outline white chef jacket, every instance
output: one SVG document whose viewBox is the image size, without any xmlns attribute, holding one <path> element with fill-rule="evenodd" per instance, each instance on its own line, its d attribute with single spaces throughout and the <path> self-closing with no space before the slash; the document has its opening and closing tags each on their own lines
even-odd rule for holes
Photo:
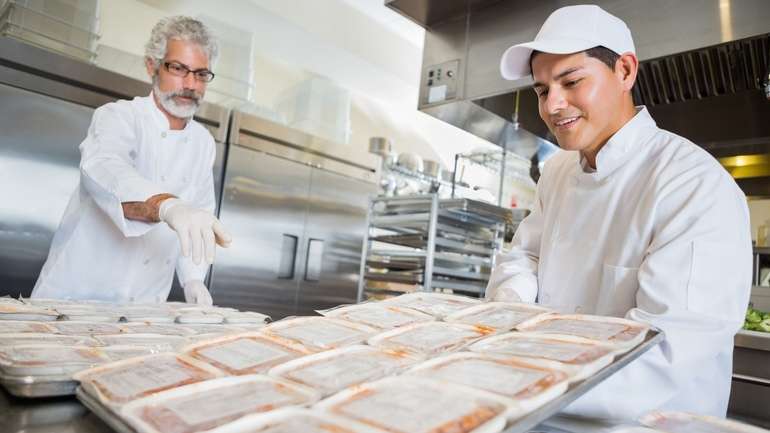
<svg viewBox="0 0 770 433">
<path fill-rule="evenodd" d="M 728 173 L 705 151 L 684 138 L 658 128 L 646 109 L 642 106 L 634 117 L 615 134 L 598 153 L 595 173 L 584 169 L 578 152 L 559 152 L 547 162 L 538 184 L 536 202 L 531 214 L 520 224 L 510 251 L 499 256 L 488 287 L 492 297 L 496 291 L 516 293 L 523 301 L 538 302 L 561 311 L 623 317 L 653 325 L 665 332 L 665 340 L 569 406 L 565 412 L 579 415 L 617 419 L 632 419 L 652 409 L 678 410 L 725 417 L 731 383 L 733 338 L 742 324 L 751 289 L 751 238 L 746 198 Z"/>
<path fill-rule="evenodd" d="M 147 223 L 124 218 L 121 202 L 142 202 L 157 194 L 170 193 L 198 207 L 213 212 L 215 208 L 213 170 L 216 148 L 212 135 L 196 121 L 190 120 L 183 130 L 171 130 L 167 119 L 156 105 L 152 95 L 109 103 L 95 110 L 87 136 L 81 144 L 80 182 L 70 199 L 31 297 L 74 299 L 92 299 L 116 302 L 161 302 L 167 299 L 172 283 L 175 266 L 181 282 L 204 279 L 208 265 L 196 265 L 189 258 L 181 257 L 178 236 L 164 223 Z"/>
</svg>

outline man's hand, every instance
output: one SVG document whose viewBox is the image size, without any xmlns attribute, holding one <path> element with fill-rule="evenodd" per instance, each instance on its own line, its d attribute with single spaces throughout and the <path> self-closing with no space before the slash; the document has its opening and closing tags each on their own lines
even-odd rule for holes
<svg viewBox="0 0 770 433">
<path fill-rule="evenodd" d="M 214 261 L 216 243 L 225 248 L 230 246 L 232 239 L 219 220 L 209 212 L 194 207 L 179 199 L 171 198 L 163 201 L 160 206 L 159 213 L 159 219 L 167 223 L 171 228 L 177 232 L 180 242 L 182 254 L 186 257 L 192 255 L 192 259 L 195 264 L 200 264 L 202 257 L 210 264 Z"/>
<path fill-rule="evenodd" d="M 209 306 L 213 305 L 213 300 L 207 288 L 203 282 L 198 280 L 190 280 L 185 283 L 183 287 L 184 290 L 185 302 L 190 303 Z"/>
</svg>

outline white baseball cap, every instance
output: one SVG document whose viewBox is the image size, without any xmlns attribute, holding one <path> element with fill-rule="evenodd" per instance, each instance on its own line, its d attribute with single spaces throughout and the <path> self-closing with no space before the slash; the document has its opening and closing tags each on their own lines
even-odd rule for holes
<svg viewBox="0 0 770 433">
<path fill-rule="evenodd" d="M 534 41 L 515 45 L 507 49 L 502 57 L 500 66 L 503 79 L 514 80 L 528 76 L 532 73 L 530 66 L 530 58 L 533 51 L 557 54 L 571 54 L 599 46 L 607 48 L 618 54 L 623 54 L 628 52 L 635 53 L 634 43 L 629 29 L 623 21 L 595 5 L 578 5 L 563 7 L 553 12 L 543 24 Z"/>
</svg>

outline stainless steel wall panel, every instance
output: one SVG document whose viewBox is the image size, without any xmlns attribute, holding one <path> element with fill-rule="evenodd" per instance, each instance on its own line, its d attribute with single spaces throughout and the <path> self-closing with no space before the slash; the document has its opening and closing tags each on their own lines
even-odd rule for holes
<svg viewBox="0 0 770 433">
<path fill-rule="evenodd" d="M 310 181 L 310 167 L 238 146 L 230 146 L 220 218 L 235 239 L 229 249 L 219 249 L 212 273 L 211 286 L 213 298 L 217 304 L 262 312 L 270 315 L 275 319 L 294 314 L 298 284 L 297 277 L 304 273 L 304 265 L 300 259 L 304 254 L 306 246 L 303 242 L 297 241 L 293 267 L 286 264 L 286 236 L 302 240 L 308 203 L 307 199 Z M 293 274 L 284 275 L 285 269 L 293 268 Z"/>
<path fill-rule="evenodd" d="M 0 295 L 29 296 L 47 255 L 53 235 L 58 226 L 69 199 L 79 182 L 79 156 L 78 145 L 84 138 L 94 109 L 0 84 L 0 183 Z"/>
<path fill-rule="evenodd" d="M 305 271 L 301 276 L 297 305 L 297 314 L 313 314 L 314 310 L 328 308 L 342 304 L 355 303 L 357 295 L 358 277 L 364 233 L 366 228 L 366 212 L 369 196 L 376 194 L 376 185 L 318 169 L 313 169 L 311 175 L 309 205 L 304 241 L 307 252 L 305 259 Z"/>
</svg>

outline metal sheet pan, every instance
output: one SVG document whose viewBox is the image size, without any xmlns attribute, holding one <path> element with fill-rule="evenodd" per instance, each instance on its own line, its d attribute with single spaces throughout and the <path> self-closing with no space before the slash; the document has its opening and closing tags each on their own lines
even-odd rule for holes
<svg viewBox="0 0 770 433">
<path fill-rule="evenodd" d="M 591 377 L 581 382 L 571 385 L 565 394 L 507 426 L 503 433 L 524 433 L 529 431 L 556 414 L 569 404 L 598 384 L 662 341 L 664 335 L 656 330 L 651 330 L 642 343 L 630 351 L 618 357 L 609 365 L 605 367 Z M 81 388 L 77 388 L 76 396 L 82 403 L 107 424 L 119 433 L 136 433 L 136 430 L 129 426 L 112 411 L 84 392 Z"/>
<path fill-rule="evenodd" d="M 126 423 L 110 409 L 94 398 L 90 396 L 79 387 L 78 387 L 75 394 L 78 400 L 109 426 L 119 433 L 136 433 L 136 430 Z"/>
<path fill-rule="evenodd" d="M 33 398 L 62 396 L 73 395 L 78 384 L 70 375 L 34 376 L 16 376 L 0 374 L 0 384 L 11 394 L 18 397 Z"/>
<path fill-rule="evenodd" d="M 585 380 L 571 385 L 566 393 L 516 421 L 508 424 L 502 433 L 525 433 L 559 412 L 575 400 L 641 355 L 662 341 L 664 337 L 663 333 L 655 329 L 651 329 L 642 343 L 630 351 L 617 357 L 613 362 Z"/>
</svg>

